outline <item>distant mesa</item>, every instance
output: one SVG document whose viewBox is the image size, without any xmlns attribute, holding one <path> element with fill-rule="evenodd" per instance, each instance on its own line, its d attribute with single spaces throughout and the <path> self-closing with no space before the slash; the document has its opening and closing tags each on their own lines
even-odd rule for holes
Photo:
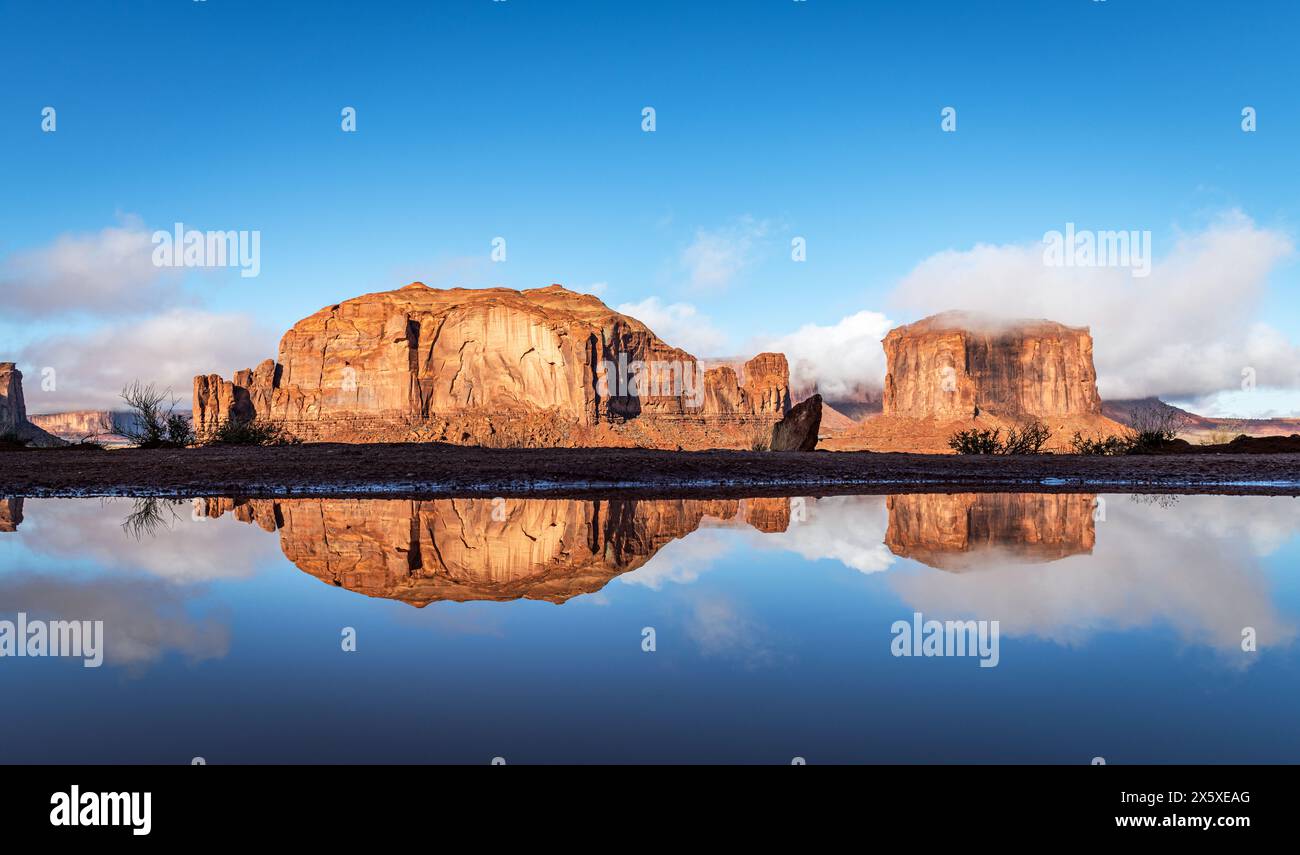
<svg viewBox="0 0 1300 855">
<path fill-rule="evenodd" d="M 1243 434 L 1255 438 L 1280 438 L 1300 434 L 1300 418 L 1293 417 L 1253 418 L 1254 419 L 1203 416 L 1186 411 L 1153 397 L 1137 399 L 1106 400 L 1103 404 L 1103 414 L 1123 424 L 1132 424 L 1144 418 L 1149 421 L 1149 414 L 1153 412 L 1168 416 L 1181 427 L 1181 436 L 1193 442 L 1219 443 L 1228 442 Z M 1296 451 L 1295 444 L 1288 446 L 1277 451 Z"/>
<path fill-rule="evenodd" d="M 770 442 L 774 426 L 791 410 L 788 364 L 781 353 L 762 353 L 741 363 L 707 367 L 693 355 L 665 343 L 640 321 L 612 310 L 596 297 L 553 286 L 521 291 L 503 288 L 441 290 L 414 283 L 397 290 L 365 295 L 330 306 L 295 324 L 282 338 L 277 359 L 235 373 L 230 381 L 216 374 L 195 377 L 193 423 L 200 433 L 213 431 L 226 420 L 270 419 L 306 441 L 432 441 L 491 446 L 531 447 L 634 446 L 669 449 L 747 448 Z"/>
<path fill-rule="evenodd" d="M 1075 431 L 1092 437 L 1126 433 L 1126 427 L 1104 416 L 1097 388 L 1090 331 L 1046 320 L 1004 320 L 992 316 L 966 312 L 946 312 L 891 330 L 882 341 L 888 366 L 880 414 L 863 418 L 856 427 L 844 428 L 822 446 L 840 450 L 864 448 L 880 451 L 948 453 L 948 438 L 958 430 L 1008 428 L 1036 419 L 1045 422 L 1054 433 L 1047 450 L 1066 450 Z"/>
<path fill-rule="evenodd" d="M 786 497 L 737 500 L 597 500 L 503 499 L 368 500 L 364 499 L 206 500 L 205 515 L 216 518 L 230 512 L 235 518 L 279 534 L 282 552 L 296 567 L 328 584 L 369 596 L 398 600 L 420 608 L 432 602 L 528 599 L 562 603 L 578 595 L 599 591 L 615 577 L 645 565 L 665 544 L 688 535 L 704 524 L 753 527 L 764 532 L 784 532 L 790 523 L 790 504 Z"/>
<path fill-rule="evenodd" d="M 28 421 L 22 385 L 23 376 L 14 362 L 0 362 L 0 441 L 17 442 L 39 447 L 51 447 L 65 444 L 62 440 Z"/>
<path fill-rule="evenodd" d="M 887 497 L 888 523 L 885 543 L 894 554 L 946 571 L 962 571 L 998 563 L 1044 563 L 1075 555 L 1090 554 L 1095 544 L 1096 496 L 1087 494 L 967 493 L 963 494 L 901 494 Z"/>
<path fill-rule="evenodd" d="M 108 446 L 122 446 L 130 444 L 130 440 L 119 431 L 134 429 L 138 424 L 138 418 L 135 413 L 107 410 L 79 410 L 44 414 L 36 414 L 27 416 L 30 422 L 50 434 L 68 442 L 92 441 Z"/>
</svg>

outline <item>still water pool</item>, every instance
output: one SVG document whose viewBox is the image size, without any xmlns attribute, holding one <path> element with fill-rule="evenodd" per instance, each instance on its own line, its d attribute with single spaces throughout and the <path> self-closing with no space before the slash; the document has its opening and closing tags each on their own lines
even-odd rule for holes
<svg viewBox="0 0 1300 855">
<path fill-rule="evenodd" d="M 143 500 L 0 499 L 0 637 L 0 761 L 81 763 L 488 762 L 898 762 L 1300 762 L 1300 571 L 1300 500 L 1285 497 L 1161 496 L 993 493 L 698 500 L 430 499 Z M 26 628 L 67 621 L 102 621 L 102 665 L 85 668 L 85 657 L 18 656 L 20 614 Z"/>
</svg>

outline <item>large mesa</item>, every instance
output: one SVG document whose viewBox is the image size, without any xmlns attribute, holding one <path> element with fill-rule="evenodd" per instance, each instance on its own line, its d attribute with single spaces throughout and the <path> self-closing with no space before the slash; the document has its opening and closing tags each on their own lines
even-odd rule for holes
<svg viewBox="0 0 1300 855">
<path fill-rule="evenodd" d="M 278 358 L 235 373 L 231 381 L 213 373 L 194 380 L 194 425 L 200 434 L 215 432 L 226 420 L 270 420 L 302 439 L 317 441 L 434 441 L 493 446 L 638 446 L 673 449 L 750 448 L 760 436 L 766 441 L 791 408 L 787 362 L 782 354 L 764 353 L 740 364 L 706 368 L 697 357 L 663 341 L 639 320 L 612 310 L 597 298 L 554 285 L 536 289 L 435 289 L 416 282 L 397 290 L 365 295 L 329 306 L 295 324 L 281 339 Z"/>
</svg>

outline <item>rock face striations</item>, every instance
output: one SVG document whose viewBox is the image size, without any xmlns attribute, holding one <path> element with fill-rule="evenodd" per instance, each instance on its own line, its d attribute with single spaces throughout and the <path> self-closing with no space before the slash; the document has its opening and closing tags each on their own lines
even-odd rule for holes
<svg viewBox="0 0 1300 855">
<path fill-rule="evenodd" d="M 34 425 L 28 420 L 22 385 L 23 375 L 12 362 L 0 362 L 0 438 L 10 438 L 26 444 L 45 447 L 63 445 L 63 441 Z"/>
<path fill-rule="evenodd" d="M 1067 450 L 1074 432 L 1095 437 L 1124 434 L 1128 429 L 1102 415 L 1089 331 L 1045 320 L 1008 321 L 974 313 L 946 312 L 890 331 L 883 342 L 888 366 L 880 415 L 867 418 L 823 445 L 833 449 L 867 448 L 880 451 L 949 453 L 948 440 L 955 431 L 971 429 L 1008 429 L 1038 419 L 1053 431 L 1047 450 Z"/>
<path fill-rule="evenodd" d="M 1089 331 L 1045 320 L 1005 321 L 964 312 L 946 312 L 890 331 L 883 342 L 888 367 L 883 396 L 884 415 L 945 419 L 975 417 L 981 410 L 1009 417 L 1020 415 L 1042 418 L 1101 414 Z"/>
<path fill-rule="evenodd" d="M 328 307 L 294 325 L 281 340 L 278 358 L 236 373 L 231 381 L 214 374 L 194 378 L 194 425 L 200 433 L 211 432 L 227 419 L 269 419 L 308 441 L 434 441 L 493 446 L 638 446 L 666 448 L 750 447 L 756 435 L 766 436 L 791 408 L 786 357 L 766 352 L 744 363 L 707 368 L 691 354 L 666 344 L 641 322 L 611 310 L 597 298 L 554 286 L 522 291 L 501 288 L 435 290 L 415 282 L 399 290 L 366 295 Z"/>
<path fill-rule="evenodd" d="M 237 519 L 279 534 L 282 552 L 295 566 L 329 584 L 369 596 L 399 600 L 417 607 L 440 601 L 533 599 L 561 603 L 577 595 L 598 591 L 616 576 L 644 566 L 666 543 L 688 535 L 707 522 L 715 525 L 752 526 L 764 532 L 783 532 L 790 522 L 789 499 L 760 498 L 740 500 L 636 500 L 475 499 L 395 500 L 316 499 L 260 500 L 209 499 L 202 503 L 205 516 L 216 518 L 230 512 Z"/>
</svg>

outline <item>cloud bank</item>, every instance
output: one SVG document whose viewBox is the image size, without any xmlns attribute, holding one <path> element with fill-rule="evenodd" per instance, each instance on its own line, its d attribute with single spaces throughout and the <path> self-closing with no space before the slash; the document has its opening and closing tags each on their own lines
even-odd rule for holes
<svg viewBox="0 0 1300 855">
<path fill-rule="evenodd" d="M 11 254 L 0 262 L 0 293 L 4 293 L 6 314 L 14 318 L 24 319 L 78 315 L 125 315 L 150 309 L 160 303 L 173 304 L 178 300 L 178 278 L 174 269 L 157 267 L 153 264 L 151 232 L 136 217 L 126 217 L 121 225 L 106 228 L 96 233 L 62 235 L 47 246 Z"/>
<path fill-rule="evenodd" d="M 1291 239 L 1279 231 L 1261 228 L 1240 212 L 1233 211 L 1207 229 L 1181 237 L 1158 259 L 1147 278 L 1136 278 L 1124 267 L 1050 267 L 1043 264 L 1043 244 L 977 246 L 971 250 L 942 252 L 925 259 L 898 284 L 891 297 L 894 304 L 923 315 L 954 308 L 1055 320 L 1072 325 L 1091 326 L 1101 397 L 1115 399 L 1149 396 L 1192 397 L 1241 386 L 1243 368 L 1253 368 L 1260 387 L 1300 388 L 1300 347 L 1259 319 L 1270 273 L 1294 251 Z"/>
<path fill-rule="evenodd" d="M 182 410 L 189 408 L 194 374 L 204 370 L 220 371 L 227 376 L 235 369 L 253 366 L 275 350 L 267 348 L 277 337 L 249 315 L 215 313 L 193 308 L 174 308 L 158 314 L 104 324 L 86 332 L 58 333 L 28 344 L 19 354 L 21 367 L 29 374 L 23 386 L 29 414 L 51 413 L 80 409 L 121 409 L 120 391 L 127 383 L 139 379 L 173 391 Z M 53 368 L 54 389 L 47 389 L 41 381 L 46 368 Z"/>
<path fill-rule="evenodd" d="M 886 371 L 886 362 L 881 342 L 885 335 L 895 324 L 883 314 L 864 310 L 844 318 L 834 325 L 805 324 L 796 331 L 764 343 L 759 349 L 785 353 L 790 366 L 792 392 L 797 400 L 817 392 L 832 400 L 861 400 L 880 391 Z"/>
</svg>

